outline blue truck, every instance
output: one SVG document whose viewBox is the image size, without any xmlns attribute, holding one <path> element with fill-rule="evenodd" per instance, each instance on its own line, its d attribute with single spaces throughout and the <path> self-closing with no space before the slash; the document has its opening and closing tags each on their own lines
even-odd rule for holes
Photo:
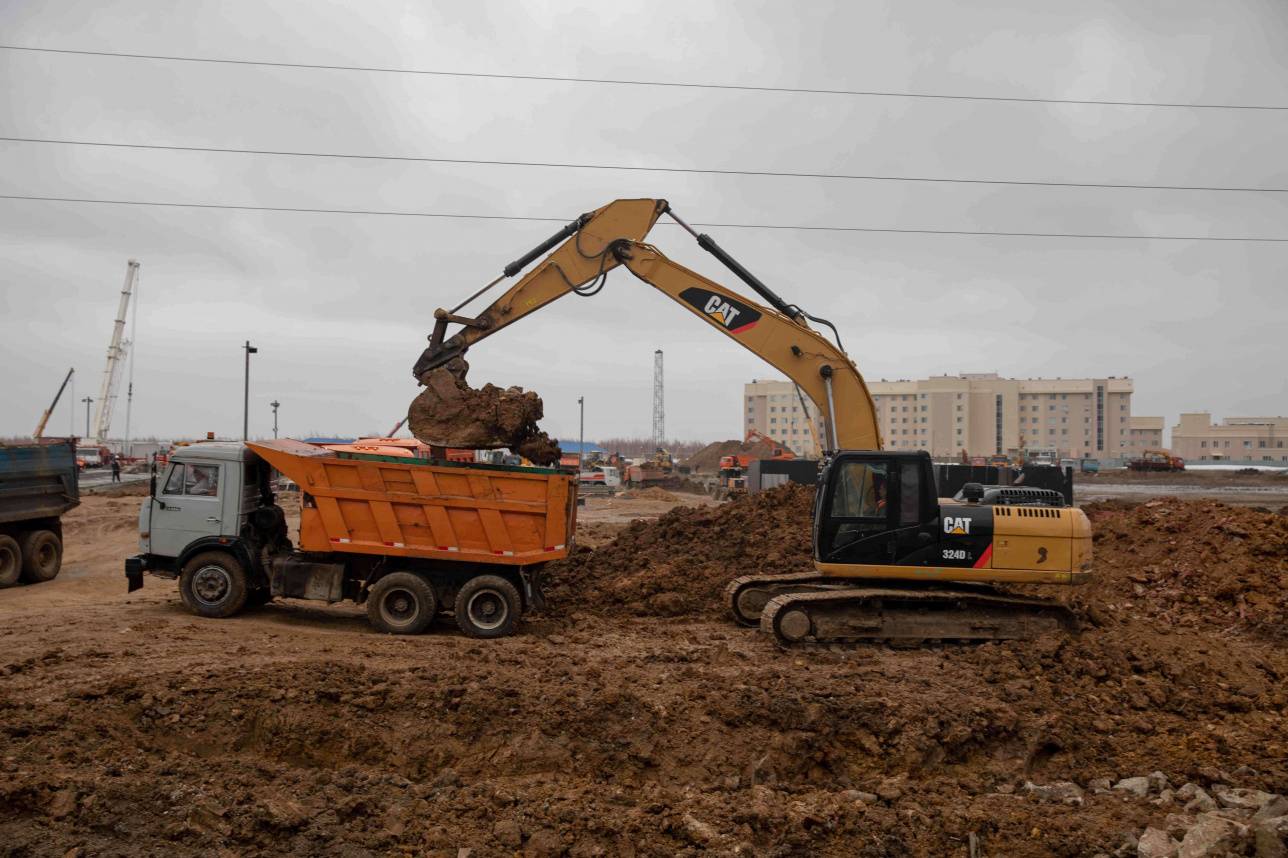
<svg viewBox="0 0 1288 858">
<path fill-rule="evenodd" d="M 0 443 L 0 588 L 10 587 L 21 581 L 36 583 L 52 580 L 60 571 L 63 553 L 61 515 L 79 504 L 78 471 L 74 439 L 48 439 L 29 443 L 13 444 Z"/>
</svg>

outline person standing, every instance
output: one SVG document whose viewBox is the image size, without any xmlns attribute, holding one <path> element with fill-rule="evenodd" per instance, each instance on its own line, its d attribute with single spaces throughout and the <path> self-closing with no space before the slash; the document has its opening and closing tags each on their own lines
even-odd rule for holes
<svg viewBox="0 0 1288 858">
<path fill-rule="evenodd" d="M 120 478 L 121 468 L 118 456 L 113 455 L 111 459 L 111 466 L 112 482 L 121 482 Z"/>
</svg>

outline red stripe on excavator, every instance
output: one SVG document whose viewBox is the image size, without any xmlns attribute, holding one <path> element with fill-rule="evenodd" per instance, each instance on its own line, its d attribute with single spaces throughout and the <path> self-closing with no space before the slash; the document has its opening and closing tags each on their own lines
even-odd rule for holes
<svg viewBox="0 0 1288 858">
<path fill-rule="evenodd" d="M 750 329 L 756 325 L 758 320 L 744 325 L 737 328 L 731 329 L 731 334 L 738 334 Z"/>
<path fill-rule="evenodd" d="M 974 564 L 972 568 L 984 568 L 988 566 L 991 559 L 993 548 L 991 544 L 990 544 L 981 555 Z"/>
</svg>

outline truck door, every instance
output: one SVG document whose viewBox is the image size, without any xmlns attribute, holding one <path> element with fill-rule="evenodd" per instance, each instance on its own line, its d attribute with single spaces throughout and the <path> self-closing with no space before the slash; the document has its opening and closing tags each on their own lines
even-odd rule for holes
<svg viewBox="0 0 1288 858">
<path fill-rule="evenodd" d="M 172 463 L 153 505 L 150 530 L 151 553 L 165 557 L 177 557 L 188 544 L 201 537 L 220 535 L 223 521 L 224 468 L 219 462 L 182 461 Z"/>
</svg>

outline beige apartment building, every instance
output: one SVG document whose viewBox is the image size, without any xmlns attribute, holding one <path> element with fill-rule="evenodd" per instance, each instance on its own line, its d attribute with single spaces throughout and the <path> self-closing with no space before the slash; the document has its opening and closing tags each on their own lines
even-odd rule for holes
<svg viewBox="0 0 1288 858">
<path fill-rule="evenodd" d="M 1194 462 L 1217 462 L 1221 461 L 1283 464 L 1288 463 L 1288 417 L 1227 417 L 1219 424 L 1213 424 L 1209 412 L 1181 413 L 1179 422 L 1172 428 L 1171 442 L 1173 454 Z"/>
<path fill-rule="evenodd" d="M 744 433 L 754 429 L 789 447 L 797 455 L 806 458 L 816 458 L 821 454 L 816 439 L 820 441 L 825 438 L 822 418 L 815 404 L 806 395 L 803 406 L 795 385 L 791 381 L 755 379 L 744 386 L 743 427 Z M 812 421 L 813 432 L 809 429 Z"/>
<path fill-rule="evenodd" d="M 1133 385 L 1127 377 L 1064 379 L 1007 379 L 992 373 L 970 373 L 953 376 L 934 376 L 927 379 L 869 382 L 886 446 L 893 449 L 926 449 L 936 458 L 957 458 L 964 449 L 969 456 L 1011 455 L 1023 448 L 1056 449 L 1061 457 L 1119 459 L 1127 454 Z"/>
<path fill-rule="evenodd" d="M 1129 456 L 1132 380 L 1125 377 L 1070 379 L 1005 379 L 994 373 L 975 373 L 952 376 L 936 376 L 923 380 L 868 381 L 885 447 L 897 450 L 926 449 L 936 458 L 957 458 L 964 449 L 969 456 L 1010 455 L 1022 448 L 1055 448 L 1061 457 L 1118 459 Z M 808 415 L 802 412 L 792 382 L 753 380 L 744 390 L 744 430 L 755 428 L 787 444 L 800 455 L 817 455 L 807 420 L 813 420 L 820 438 L 824 438 L 822 422 L 812 402 L 807 399 Z"/>
<path fill-rule="evenodd" d="M 1127 441 L 1127 458 L 1134 458 L 1142 456 L 1145 451 L 1163 449 L 1164 418 L 1151 416 L 1131 416 L 1128 421 L 1129 433 Z"/>
</svg>

